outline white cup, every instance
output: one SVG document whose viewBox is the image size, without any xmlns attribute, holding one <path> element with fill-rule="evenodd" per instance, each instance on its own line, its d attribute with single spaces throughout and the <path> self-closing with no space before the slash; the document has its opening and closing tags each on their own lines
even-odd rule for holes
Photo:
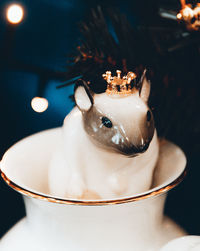
<svg viewBox="0 0 200 251">
<path fill-rule="evenodd" d="M 160 250 L 161 251 L 200 251 L 200 236 L 182 236 L 184 237 L 177 238 L 171 241 Z"/>
</svg>

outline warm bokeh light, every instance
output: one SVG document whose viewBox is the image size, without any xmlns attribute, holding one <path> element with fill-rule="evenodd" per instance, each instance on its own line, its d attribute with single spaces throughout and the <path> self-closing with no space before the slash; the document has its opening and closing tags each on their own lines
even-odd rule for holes
<svg viewBox="0 0 200 251">
<path fill-rule="evenodd" d="M 200 3 L 197 3 L 195 8 L 193 8 L 191 4 L 185 5 L 185 6 L 177 15 L 177 19 L 180 20 L 184 21 L 187 29 L 189 30 L 193 30 L 198 31 L 200 30 Z"/>
<path fill-rule="evenodd" d="M 197 17 L 198 21 L 199 19 L 198 18 L 200 15 L 200 4 L 198 4 L 194 9 L 194 16 Z"/>
<path fill-rule="evenodd" d="M 24 14 L 24 11 L 22 6 L 18 4 L 14 4 L 10 5 L 7 9 L 6 15 L 8 22 L 10 22 L 12 24 L 17 24 L 21 22 L 23 18 Z"/>
<path fill-rule="evenodd" d="M 185 19 L 190 18 L 192 18 L 194 15 L 193 10 L 188 6 L 184 6 L 186 7 L 182 10 L 182 14 Z"/>
<path fill-rule="evenodd" d="M 177 19 L 181 19 L 182 18 L 182 14 L 180 13 L 177 14 Z"/>
<path fill-rule="evenodd" d="M 182 8 L 184 8 L 186 4 L 186 0 L 180 0 Z"/>
<path fill-rule="evenodd" d="M 37 112 L 40 113 L 45 112 L 43 111 L 47 110 L 48 106 L 48 100 L 44 98 L 40 97 L 34 97 L 31 102 L 32 109 Z"/>
</svg>

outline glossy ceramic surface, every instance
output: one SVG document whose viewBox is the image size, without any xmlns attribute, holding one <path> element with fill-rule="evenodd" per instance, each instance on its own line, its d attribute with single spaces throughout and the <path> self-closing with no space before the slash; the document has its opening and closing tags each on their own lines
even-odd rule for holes
<svg viewBox="0 0 200 251">
<path fill-rule="evenodd" d="M 74 96 L 77 107 L 74 108 L 65 118 L 59 143 L 49 162 L 49 189 L 52 195 L 68 198 L 85 199 L 109 199 L 119 197 L 129 196 L 146 191 L 150 188 L 155 167 L 158 159 L 159 149 L 159 145 L 152 112 L 148 106 L 148 100 L 150 92 L 150 83 L 146 78 L 144 72 L 139 89 L 135 87 L 127 93 L 127 91 L 115 92 L 110 91 L 99 94 L 94 94 L 85 81 L 79 80 L 76 86 Z M 110 83 L 114 89 L 118 81 L 123 86 L 128 80 L 123 79 L 119 76 L 113 78 L 114 83 Z"/>
<path fill-rule="evenodd" d="M 48 190 L 48 181 L 47 177 L 49 160 L 55 149 L 55 141 L 59 138 L 60 132 L 60 128 L 43 132 L 29 137 L 10 148 L 1 161 L 1 174 L 5 181 L 12 187 L 23 194 L 26 208 L 27 216 L 14 226 L 4 237 L 0 243 L 0 251 L 6 251 L 10 250 L 31 251 L 36 250 L 41 251 L 46 250 L 50 251 L 57 250 L 62 251 L 66 250 L 75 251 L 97 251 L 101 250 L 110 251 L 132 250 L 143 251 L 156 251 L 169 241 L 175 238 L 185 235 L 184 231 L 171 220 L 167 218 L 163 215 L 164 204 L 167 192 L 181 181 L 185 174 L 185 168 L 186 160 L 184 154 L 178 147 L 171 143 L 167 142 L 162 142 L 160 156 L 158 162 L 158 166 L 154 175 L 154 182 L 151 189 L 139 194 L 128 197 L 111 199 L 112 200 L 75 200 L 56 197 L 52 197 Z"/>
<path fill-rule="evenodd" d="M 161 249 L 161 251 L 194 251 L 199 251 L 200 249 L 200 236 L 184 236 L 180 238 L 178 238 L 169 242 L 166 246 Z"/>
</svg>

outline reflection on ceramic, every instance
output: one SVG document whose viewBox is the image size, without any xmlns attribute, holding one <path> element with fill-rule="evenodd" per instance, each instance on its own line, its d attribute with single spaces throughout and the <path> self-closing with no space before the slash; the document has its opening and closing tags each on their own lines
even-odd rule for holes
<svg viewBox="0 0 200 251">
<path fill-rule="evenodd" d="M 163 247 L 160 251 L 193 251 L 199 251 L 200 249 L 200 236 L 183 236 L 185 237 L 178 238 L 169 242 L 165 247 Z"/>
<path fill-rule="evenodd" d="M 166 243 L 175 238 L 185 235 L 185 232 L 171 220 L 163 215 L 163 210 L 167 192 L 181 181 L 185 174 L 185 168 L 186 160 L 182 151 L 172 143 L 165 141 L 161 143 L 158 163 L 158 167 L 155 172 L 153 185 L 151 189 L 139 194 L 133 196 L 108 200 L 76 200 L 52 197 L 48 190 L 48 181 L 47 177 L 50 157 L 56 151 L 55 142 L 62 138 L 62 130 L 59 128 L 39 133 L 19 142 L 8 150 L 1 161 L 1 175 L 8 184 L 19 192 L 23 194 L 27 215 L 8 232 L 0 242 L 0 250 L 3 251 L 36 251 L 53 251 L 57 250 L 62 251 L 101 251 L 130 251 L 134 250 L 141 251 L 157 251 Z"/>
<path fill-rule="evenodd" d="M 120 71 L 117 71 L 118 76 L 112 78 L 110 72 L 105 76 L 109 84 L 109 88 L 105 93 L 99 94 L 94 94 L 85 82 L 80 79 L 75 90 L 75 99 L 77 106 L 65 119 L 62 131 L 62 139 L 51 159 L 49 171 L 49 185 L 50 191 L 53 196 L 59 196 L 67 198 L 85 199 L 89 198 L 96 199 L 109 199 L 121 196 L 128 196 L 148 190 L 151 186 L 153 173 L 158 158 L 159 146 L 152 113 L 147 103 L 150 92 L 150 83 L 146 78 L 144 73 L 141 79 L 140 87 L 129 88 L 125 90 L 127 83 L 131 83 L 133 73 L 128 73 L 125 79 L 120 77 Z M 112 90 L 119 84 L 121 91 Z"/>
</svg>

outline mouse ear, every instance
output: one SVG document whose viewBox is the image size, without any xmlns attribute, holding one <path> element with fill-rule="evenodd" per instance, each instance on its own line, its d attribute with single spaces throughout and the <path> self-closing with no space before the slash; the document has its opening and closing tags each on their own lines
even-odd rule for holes
<svg viewBox="0 0 200 251">
<path fill-rule="evenodd" d="M 142 100 L 147 103 L 149 98 L 151 86 L 151 84 L 149 80 L 147 80 L 146 74 L 147 70 L 145 69 L 141 77 L 139 85 L 139 94 Z"/>
<path fill-rule="evenodd" d="M 74 92 L 74 96 L 77 107 L 78 105 L 79 110 L 83 112 L 86 111 L 87 111 L 92 107 L 93 103 L 93 97 L 94 93 L 90 89 L 87 83 L 83 80 L 79 79 L 76 84 L 75 87 Z"/>
</svg>

